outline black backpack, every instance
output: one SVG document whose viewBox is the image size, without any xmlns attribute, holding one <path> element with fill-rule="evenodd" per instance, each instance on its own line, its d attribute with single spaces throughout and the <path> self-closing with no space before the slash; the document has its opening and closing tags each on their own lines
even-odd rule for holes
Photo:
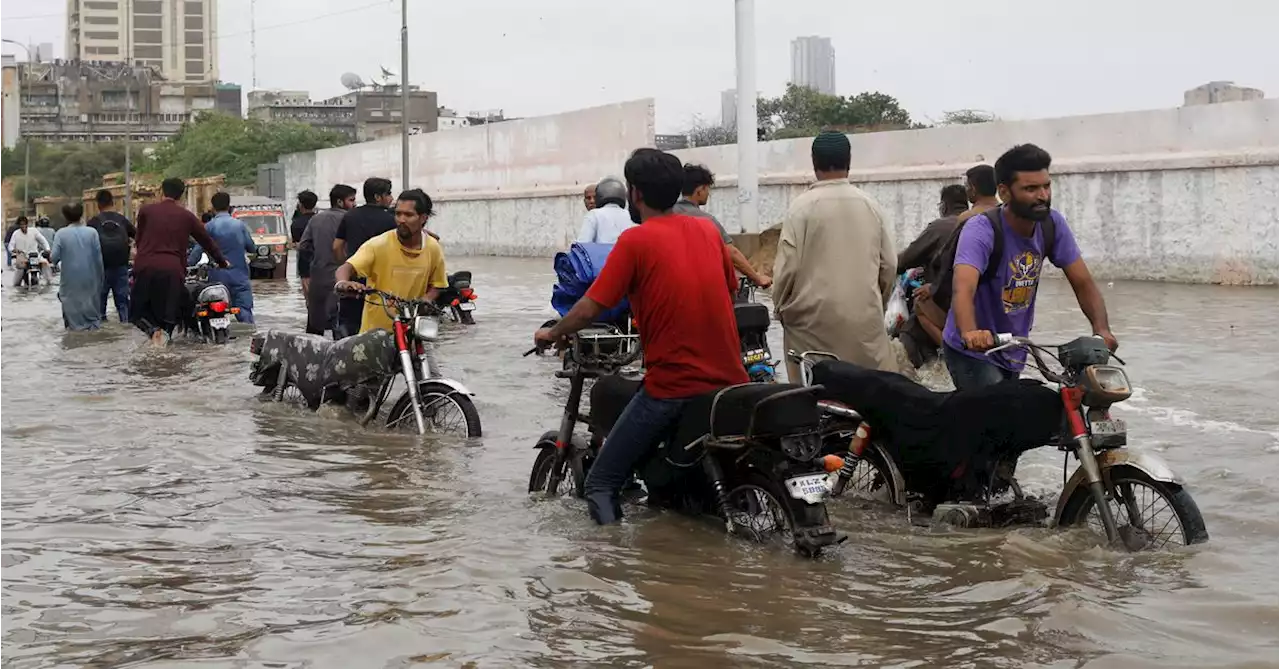
<svg viewBox="0 0 1280 669">
<path fill-rule="evenodd" d="M 934 274 L 938 277 L 932 289 L 931 299 L 942 311 L 949 311 L 951 306 L 955 257 L 959 238 L 964 225 L 974 220 L 979 216 L 984 216 L 993 228 L 993 244 L 986 268 L 979 280 L 979 285 L 995 280 L 1004 252 L 1004 242 L 1002 208 L 998 206 L 974 216 L 959 224 L 934 260 L 938 271 Z M 1045 257 L 1051 253 L 1056 242 L 1056 222 L 1051 216 L 1040 223 Z"/>
<path fill-rule="evenodd" d="M 129 235 L 126 227 L 127 219 L 115 212 L 106 212 L 98 216 L 97 227 L 99 234 L 104 264 L 111 266 L 119 266 L 129 263 Z"/>
</svg>

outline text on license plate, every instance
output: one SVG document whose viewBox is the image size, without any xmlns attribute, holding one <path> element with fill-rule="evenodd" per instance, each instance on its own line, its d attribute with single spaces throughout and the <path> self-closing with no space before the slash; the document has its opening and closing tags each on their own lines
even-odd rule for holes
<svg viewBox="0 0 1280 669">
<path fill-rule="evenodd" d="M 1109 435 L 1126 434 L 1127 427 L 1124 421 L 1119 419 L 1108 419 L 1110 420 L 1091 421 L 1091 433 L 1097 435 Z"/>
<path fill-rule="evenodd" d="M 215 318 L 210 318 L 209 321 L 211 327 L 219 329 L 223 329 L 229 327 L 229 319 L 225 317 L 217 317 Z"/>
<path fill-rule="evenodd" d="M 473 311 L 475 308 L 475 304 L 470 302 L 461 302 L 458 306 L 461 311 Z"/>
<path fill-rule="evenodd" d="M 829 491 L 828 484 L 828 476 L 824 474 L 814 474 L 787 479 L 786 484 L 788 492 L 793 498 L 813 502 L 819 501 L 826 496 Z"/>
</svg>

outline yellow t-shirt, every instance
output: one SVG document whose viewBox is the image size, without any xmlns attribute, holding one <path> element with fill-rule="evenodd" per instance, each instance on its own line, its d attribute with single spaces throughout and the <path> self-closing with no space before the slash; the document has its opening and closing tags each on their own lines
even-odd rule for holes
<svg viewBox="0 0 1280 669">
<path fill-rule="evenodd" d="M 394 229 L 366 241 L 348 261 L 359 275 L 366 277 L 368 286 L 406 299 L 422 299 L 430 287 L 448 288 L 444 254 L 438 242 L 429 235 L 424 234 L 423 247 L 419 249 L 407 249 L 400 242 Z M 361 333 L 377 329 L 393 330 L 393 322 L 377 299 L 373 297 L 363 308 Z"/>
</svg>

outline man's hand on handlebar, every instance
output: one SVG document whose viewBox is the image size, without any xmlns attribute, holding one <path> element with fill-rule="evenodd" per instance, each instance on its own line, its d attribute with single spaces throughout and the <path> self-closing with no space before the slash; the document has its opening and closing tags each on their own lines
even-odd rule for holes
<svg viewBox="0 0 1280 669">
<path fill-rule="evenodd" d="M 552 327 L 545 327 L 537 330 L 534 334 L 534 342 L 536 350 L 540 351 L 553 346 L 558 346 L 563 339 L 554 335 Z"/>
<path fill-rule="evenodd" d="M 337 293 L 354 294 L 360 294 L 367 291 L 367 287 L 359 282 L 347 280 L 349 281 L 337 281 L 334 286 L 334 291 Z"/>
<path fill-rule="evenodd" d="M 1110 351 L 1115 352 L 1118 348 L 1118 341 L 1114 335 L 1108 329 L 1100 332 L 1095 333 L 1095 335 L 1103 339 Z"/>
<path fill-rule="evenodd" d="M 972 330 L 961 334 L 961 338 L 965 348 L 974 351 L 985 351 L 995 347 L 995 337 L 989 330 Z"/>
</svg>

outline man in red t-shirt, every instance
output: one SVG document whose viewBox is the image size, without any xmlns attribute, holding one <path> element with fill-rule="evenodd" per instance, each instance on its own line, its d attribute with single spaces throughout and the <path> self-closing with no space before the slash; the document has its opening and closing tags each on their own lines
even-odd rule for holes
<svg viewBox="0 0 1280 669">
<path fill-rule="evenodd" d="M 591 289 L 555 327 L 539 329 L 534 336 L 537 345 L 552 344 L 590 324 L 604 311 L 627 297 L 638 323 L 647 368 L 642 390 L 633 398 L 612 429 L 584 484 L 591 516 L 601 525 L 618 521 L 622 515 L 617 496 L 637 465 L 676 424 L 686 403 L 697 396 L 749 380 L 740 360 L 740 349 L 731 295 L 738 289 L 729 252 L 713 225 L 706 219 L 671 213 L 682 191 L 683 165 L 675 156 L 648 148 L 635 151 L 624 167 L 630 210 L 639 226 L 623 231 Z"/>
</svg>

